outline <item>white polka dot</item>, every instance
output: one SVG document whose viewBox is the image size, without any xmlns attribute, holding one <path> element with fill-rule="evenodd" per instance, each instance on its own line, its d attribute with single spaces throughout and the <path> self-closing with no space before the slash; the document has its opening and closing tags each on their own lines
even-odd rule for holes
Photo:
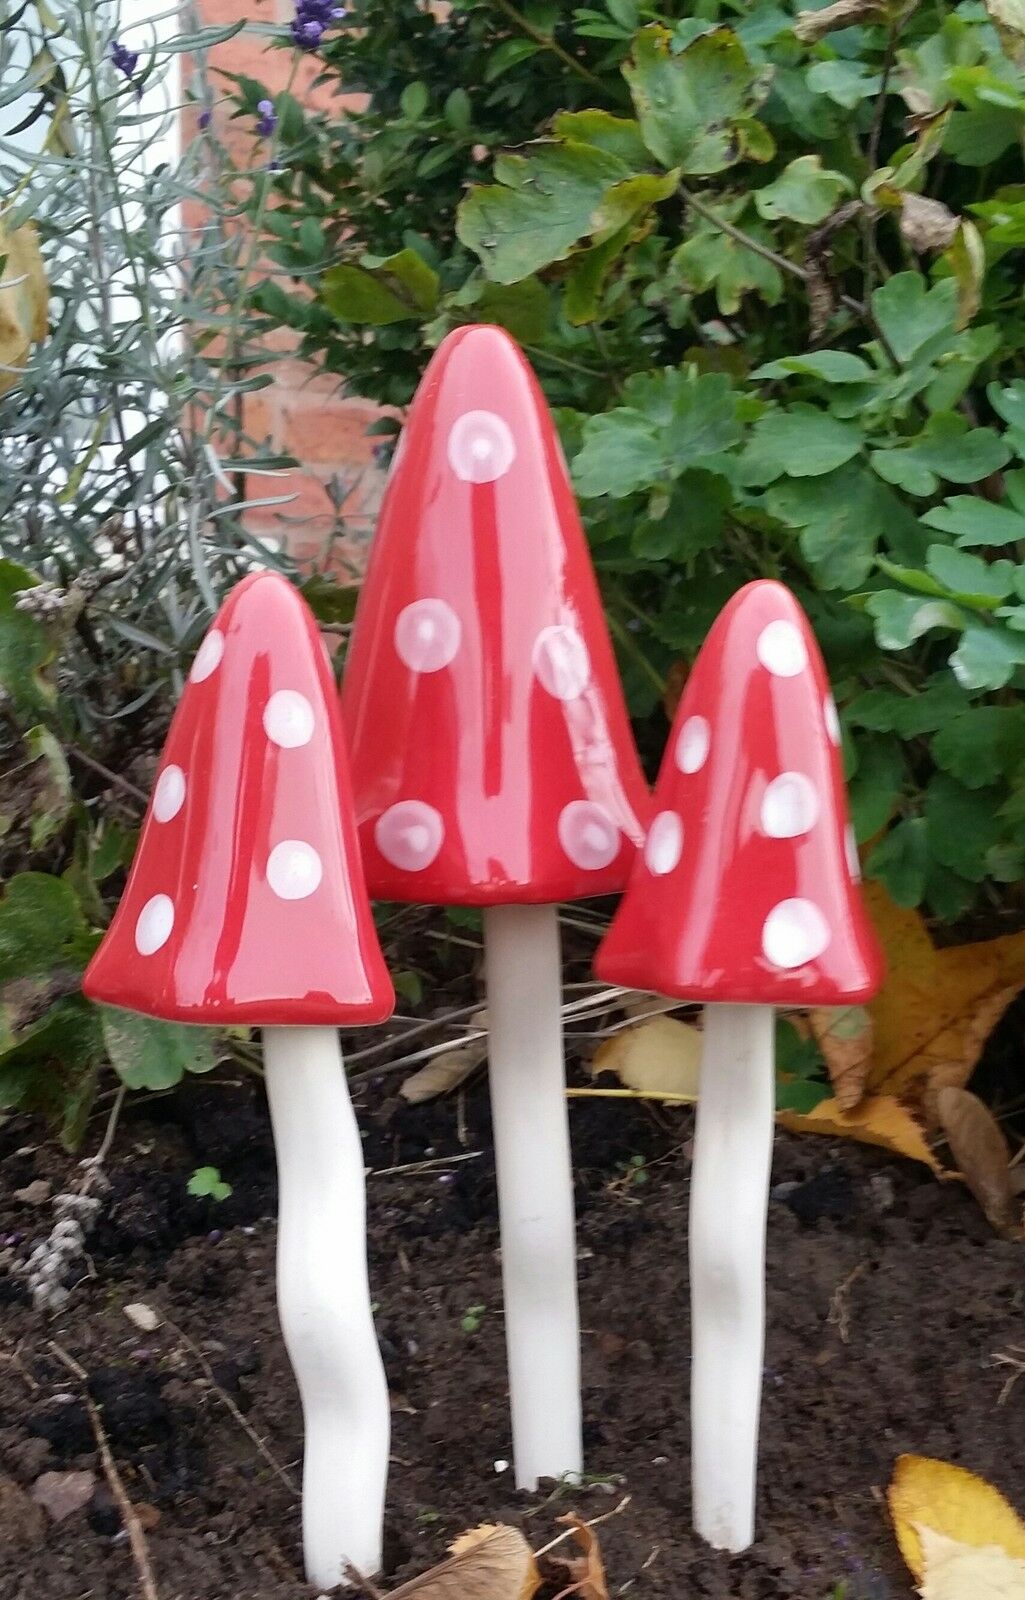
<svg viewBox="0 0 1025 1600">
<path fill-rule="evenodd" d="M 386 810 L 378 819 L 374 830 L 377 846 L 383 857 L 394 866 L 406 871 L 414 872 L 426 869 L 437 857 L 444 839 L 444 825 L 440 813 L 433 807 L 421 801 L 411 800 L 397 803 Z"/>
<path fill-rule="evenodd" d="M 154 788 L 152 814 L 157 821 L 163 823 L 172 820 L 182 808 L 186 794 L 186 779 L 182 768 L 171 763 L 161 771 Z"/>
<path fill-rule="evenodd" d="M 282 841 L 273 848 L 267 860 L 267 880 L 274 894 L 285 900 L 303 899 L 314 893 L 321 881 L 323 872 L 322 863 L 317 851 L 305 841 L 289 839 Z"/>
<path fill-rule="evenodd" d="M 658 876 L 667 874 L 675 868 L 681 857 L 684 834 L 681 818 L 674 812 L 666 810 L 660 813 L 653 819 L 647 835 L 644 851 L 645 863 L 652 874 Z"/>
<path fill-rule="evenodd" d="M 832 695 L 828 694 L 824 697 L 823 710 L 825 725 L 828 737 L 834 745 L 840 746 L 842 741 L 842 731 L 838 711 Z"/>
<path fill-rule="evenodd" d="M 280 747 L 287 749 L 298 748 L 309 743 L 314 732 L 315 720 L 313 708 L 307 698 L 298 691 L 283 689 L 272 694 L 266 705 L 263 716 L 263 725 L 267 738 Z"/>
<path fill-rule="evenodd" d="M 801 772 L 788 771 L 779 775 L 768 784 L 763 795 L 760 816 L 762 831 L 771 838 L 793 838 L 809 832 L 818 819 L 820 809 L 817 791 L 809 778 Z"/>
<path fill-rule="evenodd" d="M 849 823 L 845 833 L 845 849 L 848 868 L 851 877 L 854 882 L 860 882 L 862 875 L 860 859 L 854 828 Z"/>
<path fill-rule="evenodd" d="M 152 955 L 165 944 L 171 933 L 175 918 L 174 904 L 166 894 L 159 894 L 148 900 L 137 918 L 135 933 L 135 942 L 138 952 L 144 956 Z"/>
<path fill-rule="evenodd" d="M 533 652 L 533 669 L 539 681 L 547 692 L 560 701 L 569 701 L 578 697 L 586 687 L 590 679 L 590 663 L 587 648 L 581 635 L 570 625 L 553 625 L 543 629 L 537 638 Z"/>
<path fill-rule="evenodd" d="M 768 624 L 759 635 L 756 645 L 756 653 L 761 664 L 773 675 L 787 678 L 796 676 L 804 670 L 808 663 L 807 650 L 800 631 L 793 623 L 783 620 L 778 620 Z"/>
<path fill-rule="evenodd" d="M 710 745 L 710 725 L 703 716 L 691 716 L 684 723 L 680 731 L 675 748 L 675 759 L 678 769 L 685 774 L 691 774 L 701 770 L 708 756 Z"/>
<path fill-rule="evenodd" d="M 600 870 L 609 865 L 618 855 L 621 845 L 620 831 L 606 810 L 598 803 L 587 801 L 573 801 L 564 807 L 558 820 L 558 837 L 563 850 L 573 863 L 584 870 Z"/>
<path fill-rule="evenodd" d="M 461 623 L 455 611 L 444 600 L 426 597 L 403 608 L 396 621 L 394 639 L 396 650 L 401 660 L 413 671 L 425 673 L 435 672 L 449 665 L 458 652 L 461 640 Z"/>
<path fill-rule="evenodd" d="M 450 432 L 448 442 L 448 460 L 458 477 L 473 484 L 495 481 L 508 471 L 517 455 L 511 431 L 503 419 L 491 411 L 477 410 L 466 413 L 457 420 Z"/>
<path fill-rule="evenodd" d="M 201 682 L 211 675 L 219 664 L 224 654 L 225 642 L 224 634 L 214 627 L 207 634 L 201 644 L 194 659 L 189 676 L 192 682 Z"/>
<path fill-rule="evenodd" d="M 804 965 L 822 954 L 830 942 L 830 931 L 824 915 L 815 904 L 805 899 L 791 898 L 778 903 L 766 918 L 762 933 L 762 946 L 765 957 L 773 966 L 783 969 L 793 969 Z"/>
</svg>

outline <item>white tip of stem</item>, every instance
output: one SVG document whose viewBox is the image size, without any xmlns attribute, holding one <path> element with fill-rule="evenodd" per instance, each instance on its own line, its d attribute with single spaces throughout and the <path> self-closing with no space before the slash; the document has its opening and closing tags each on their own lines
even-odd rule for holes
<svg viewBox="0 0 1025 1600">
<path fill-rule="evenodd" d="M 711 1546 L 736 1553 L 748 1547 L 754 1539 L 758 1431 L 762 1384 L 765 1312 L 765 1235 L 774 1123 L 774 1011 L 764 1006 L 713 1005 L 706 1008 L 692 1175 L 689 1244 L 692 1315 L 692 1483 L 694 1528 Z"/>
</svg>

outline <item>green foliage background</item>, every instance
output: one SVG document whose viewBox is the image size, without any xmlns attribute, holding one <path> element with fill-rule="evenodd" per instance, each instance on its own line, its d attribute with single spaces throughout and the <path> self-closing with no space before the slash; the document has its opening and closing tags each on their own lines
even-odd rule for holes
<svg viewBox="0 0 1025 1600">
<path fill-rule="evenodd" d="M 663 686 L 675 663 L 691 661 L 718 607 L 748 577 L 772 574 L 791 584 L 809 610 L 826 653 L 841 707 L 854 815 L 868 868 L 899 901 L 953 922 L 974 907 L 1006 908 L 1025 872 L 1025 328 L 1023 317 L 1025 34 L 1017 0 L 950 4 L 852 0 L 801 13 L 767 0 L 648 6 L 629 0 L 581 5 L 464 0 L 436 15 L 414 0 L 360 0 L 323 51 L 323 82 L 368 95 L 364 109 L 325 116 L 279 95 L 283 148 L 268 225 L 273 267 L 254 295 L 267 324 L 295 327 L 307 354 L 350 380 L 352 390 L 402 408 L 439 338 L 465 320 L 500 321 L 525 344 L 556 410 L 583 507 L 634 714 L 650 721 L 652 750 L 664 739 Z M 251 113 L 264 88 L 237 79 L 238 109 Z"/>
</svg>

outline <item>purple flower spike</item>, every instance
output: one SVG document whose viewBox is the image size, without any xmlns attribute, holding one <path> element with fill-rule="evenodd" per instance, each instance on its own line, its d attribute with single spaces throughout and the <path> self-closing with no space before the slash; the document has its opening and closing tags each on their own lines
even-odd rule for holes
<svg viewBox="0 0 1025 1600">
<path fill-rule="evenodd" d="M 269 138 L 274 132 L 278 121 L 273 102 L 267 98 L 258 102 L 256 109 L 258 113 L 257 132 L 260 137 Z"/>
<path fill-rule="evenodd" d="M 138 52 L 131 51 L 118 41 L 113 41 L 111 45 L 111 58 L 116 69 L 131 80 L 137 66 L 139 58 Z"/>
<path fill-rule="evenodd" d="M 293 40 L 300 49 L 313 51 L 318 48 L 326 31 L 344 18 L 348 13 L 347 8 L 334 4 L 334 0 L 296 0 L 296 13 L 291 29 Z"/>
<path fill-rule="evenodd" d="M 210 127 L 212 119 L 212 112 L 208 109 L 201 112 L 198 118 L 198 128 L 203 131 L 207 130 Z"/>
</svg>

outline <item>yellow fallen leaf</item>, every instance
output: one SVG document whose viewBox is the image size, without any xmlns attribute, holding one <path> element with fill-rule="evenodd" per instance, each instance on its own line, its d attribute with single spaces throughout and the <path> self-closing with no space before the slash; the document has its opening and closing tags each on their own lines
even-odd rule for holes
<svg viewBox="0 0 1025 1600">
<path fill-rule="evenodd" d="M 540 1585 L 541 1579 L 531 1548 L 521 1533 L 510 1525 L 481 1525 L 461 1535 L 451 1546 L 449 1558 L 388 1594 L 387 1600 L 467 1600 L 530 1600 Z"/>
<path fill-rule="evenodd" d="M 1020 1207 L 1012 1185 L 1009 1150 L 1004 1135 L 992 1114 L 977 1096 L 969 1091 L 948 1086 L 940 1090 L 935 1100 L 939 1121 L 963 1179 L 971 1190 L 988 1220 L 997 1231 L 1008 1237 L 1022 1238 Z"/>
<path fill-rule="evenodd" d="M 409 1104 L 421 1104 L 447 1094 L 467 1080 L 487 1056 L 487 1042 L 480 1040 L 439 1054 L 404 1080 L 399 1089 L 400 1096 Z"/>
<path fill-rule="evenodd" d="M 549 1585 L 558 1584 L 561 1590 L 554 1600 L 561 1600 L 572 1595 L 577 1600 L 610 1600 L 608 1586 L 598 1538 L 592 1527 L 582 1521 L 575 1512 L 556 1518 L 558 1523 L 571 1529 L 573 1541 L 578 1547 L 578 1554 L 543 1557 L 545 1577 Z"/>
<path fill-rule="evenodd" d="M 867 1098 L 851 1111 L 845 1112 L 834 1098 L 822 1101 L 808 1113 L 780 1112 L 776 1120 L 791 1131 L 850 1137 L 924 1163 L 939 1175 L 944 1171 L 926 1142 L 922 1129 L 909 1110 L 893 1097 L 878 1095 Z"/>
<path fill-rule="evenodd" d="M 808 1024 L 825 1060 L 837 1103 L 845 1111 L 857 1105 L 863 1096 L 865 1082 L 872 1063 L 874 1031 L 870 1012 L 863 1005 L 835 1009 L 814 1009 L 808 1013 Z"/>
<path fill-rule="evenodd" d="M 613 1072 L 627 1088 L 645 1096 L 657 1099 L 664 1095 L 687 1099 L 697 1099 L 702 1035 L 696 1027 L 667 1016 L 657 1016 L 614 1035 L 599 1046 L 592 1064 L 592 1073 L 596 1076 L 604 1072 Z"/>
<path fill-rule="evenodd" d="M 958 1542 L 923 1525 L 918 1528 L 924 1559 L 924 1578 L 919 1590 L 922 1600 L 1025 1600 L 1025 1560 L 1012 1557 L 999 1546 L 974 1547 Z"/>
<path fill-rule="evenodd" d="M 872 1061 L 865 1083 L 866 1092 L 896 1096 L 924 1107 L 933 1116 L 932 1096 L 943 1086 L 964 1087 L 978 1060 L 986 1039 L 1009 1004 L 1025 986 L 1025 933 L 937 950 L 918 912 L 897 907 L 879 883 L 868 883 L 865 892 L 868 908 L 887 955 L 888 976 L 881 993 L 869 1008 L 875 1034 Z"/>
<path fill-rule="evenodd" d="M 47 331 L 48 291 L 43 263 L 34 226 L 27 224 L 8 233 L 0 223 L 0 257 L 6 256 L 6 263 L 0 275 L 0 394 L 14 387 L 27 357 L 31 344 L 45 337 Z"/>
<path fill-rule="evenodd" d="M 1000 1492 L 983 1479 L 961 1467 L 935 1459 L 911 1455 L 899 1456 L 888 1491 L 888 1503 L 901 1553 L 918 1583 L 922 1582 L 927 1566 L 921 1530 L 928 1530 L 964 1546 L 976 1548 L 997 1547 L 1014 1560 L 1025 1560 L 1025 1524 Z"/>
</svg>

